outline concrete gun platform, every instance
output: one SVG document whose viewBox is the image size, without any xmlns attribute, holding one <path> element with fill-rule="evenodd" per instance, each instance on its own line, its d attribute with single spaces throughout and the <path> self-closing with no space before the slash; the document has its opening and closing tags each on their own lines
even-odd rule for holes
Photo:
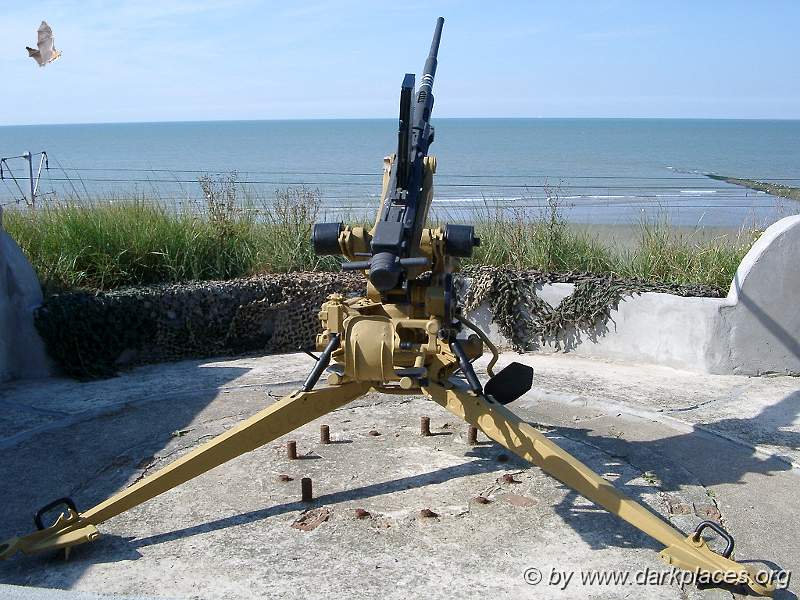
<svg viewBox="0 0 800 600">
<path fill-rule="evenodd" d="M 21 596 L 20 585 L 95 593 L 169 598 L 364 597 L 498 598 L 569 597 L 730 598 L 732 591 L 665 585 L 582 585 L 581 575 L 593 571 L 669 572 L 657 557 L 658 544 L 481 436 L 476 447 L 466 441 L 467 425 L 423 398 L 371 394 L 277 441 L 245 455 L 100 526 L 102 539 L 74 549 L 68 562 L 57 556 L 17 557 L 0 565 L 1 597 L 40 598 L 38 590 Z M 793 571 L 800 567 L 800 525 L 796 519 L 800 456 L 800 380 L 789 377 L 755 378 L 703 375 L 659 367 L 616 364 L 569 355 L 506 355 L 500 361 L 521 360 L 536 368 L 534 389 L 510 406 L 620 488 L 688 532 L 702 519 L 719 519 L 737 539 L 735 557 Z M 56 379 L 6 384 L 0 394 L 2 539 L 30 531 L 34 509 L 67 494 L 84 509 L 169 462 L 298 386 L 313 363 L 303 354 L 210 361 L 192 361 L 138 368 L 114 379 L 85 383 Z M 300 477 L 313 479 L 315 500 L 309 504 L 300 501 Z M 433 436 L 419 436 L 420 416 L 430 416 Z M 287 460 L 285 442 L 296 439 L 300 459 Z M 333 444 L 320 444 L 319 424 L 329 424 Z M 777 596 L 795 598 L 796 581 Z M 568 584 L 560 573 L 575 572 Z M 535 584 L 535 568 L 545 580 Z"/>
</svg>

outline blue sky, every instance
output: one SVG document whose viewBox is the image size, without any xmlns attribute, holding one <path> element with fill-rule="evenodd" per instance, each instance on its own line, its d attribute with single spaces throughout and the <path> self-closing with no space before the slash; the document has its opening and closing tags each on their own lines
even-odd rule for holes
<svg viewBox="0 0 800 600">
<path fill-rule="evenodd" d="M 402 2 L 209 0 L 63 1 L 5 2 L 0 10 L 0 124 L 246 119 L 395 117 L 402 74 L 421 70 L 437 15 L 446 17 L 435 90 L 437 117 L 653 117 L 800 118 L 800 35 L 800 3 L 795 0 L 755 2 L 724 1 L 470 2 Z M 25 53 L 42 19 L 49 21 L 64 57 L 41 69 Z"/>
</svg>

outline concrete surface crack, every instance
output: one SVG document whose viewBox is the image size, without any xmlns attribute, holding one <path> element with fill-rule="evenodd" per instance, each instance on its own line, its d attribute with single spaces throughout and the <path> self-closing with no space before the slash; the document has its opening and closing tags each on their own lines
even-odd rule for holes
<svg viewBox="0 0 800 600">
<path fill-rule="evenodd" d="M 371 401 L 373 402 L 359 404 L 360 399 L 356 399 L 352 403 L 336 409 L 331 413 L 350 410 L 373 409 L 379 406 L 384 407 L 392 408 L 411 403 L 414 398 L 405 398 L 400 400 L 385 402 L 387 401 Z"/>
<path fill-rule="evenodd" d="M 267 381 L 244 384 L 235 384 L 237 385 L 227 384 L 219 387 L 218 391 L 230 391 L 242 389 L 247 389 L 270 386 L 271 387 L 281 387 L 298 386 L 303 383 L 304 380 L 290 380 L 286 381 L 281 381 L 277 382 L 273 381 Z"/>
<path fill-rule="evenodd" d="M 216 423 L 227 420 L 232 419 L 236 419 L 241 420 L 242 418 L 251 416 L 253 413 L 249 411 L 242 412 L 211 418 L 207 420 L 201 420 L 198 425 L 190 428 L 182 429 L 180 431 L 190 432 L 196 429 L 201 425 L 203 426 Z"/>
<path fill-rule="evenodd" d="M 672 408 L 666 408 L 658 409 L 657 412 L 667 413 L 686 412 L 699 409 L 700 408 L 707 405 L 718 401 L 718 399 L 714 398 L 699 403 L 684 407 Z"/>
<path fill-rule="evenodd" d="M 149 444 L 150 441 L 132 445 L 126 448 L 112 458 L 110 462 L 96 470 L 89 476 L 72 488 L 68 496 L 73 496 L 89 487 L 92 483 L 111 470 L 125 466 L 133 461 L 132 452 Z"/>
<path fill-rule="evenodd" d="M 144 479 L 149 473 L 158 463 L 162 463 L 175 454 L 190 450 L 199 444 L 204 439 L 216 437 L 219 434 L 205 434 L 195 439 L 192 443 L 180 446 L 165 454 L 158 456 L 153 456 L 147 464 L 143 467 L 141 472 L 131 484 L 132 485 Z"/>
</svg>

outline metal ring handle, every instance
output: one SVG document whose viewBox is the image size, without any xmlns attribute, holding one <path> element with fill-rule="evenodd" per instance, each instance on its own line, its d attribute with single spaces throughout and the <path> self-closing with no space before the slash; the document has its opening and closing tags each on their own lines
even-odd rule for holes
<svg viewBox="0 0 800 600">
<path fill-rule="evenodd" d="M 699 540 L 702 532 L 705 528 L 710 528 L 722 537 L 726 542 L 725 550 L 720 554 L 725 558 L 730 558 L 734 548 L 734 540 L 731 534 L 729 533 L 718 524 L 712 521 L 702 521 L 695 529 L 693 536 L 694 541 Z"/>
<path fill-rule="evenodd" d="M 72 499 L 68 497 L 62 497 L 46 505 L 37 511 L 34 517 L 35 524 L 38 530 L 42 530 L 45 529 L 42 518 L 46 513 L 59 506 L 66 506 L 77 514 L 78 512 L 76 505 Z"/>
</svg>

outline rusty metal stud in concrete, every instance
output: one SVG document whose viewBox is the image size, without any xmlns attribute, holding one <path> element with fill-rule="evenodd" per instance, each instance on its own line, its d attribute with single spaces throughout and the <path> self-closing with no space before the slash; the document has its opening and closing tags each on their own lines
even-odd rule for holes
<svg viewBox="0 0 800 600">
<path fill-rule="evenodd" d="M 325 444 L 331 444 L 330 435 L 330 429 L 328 425 L 320 425 L 320 443 Z"/>
<path fill-rule="evenodd" d="M 312 482 L 311 478 L 305 477 L 301 479 L 301 498 L 303 502 L 311 502 L 313 499 L 313 495 Z"/>
<path fill-rule="evenodd" d="M 468 429 L 468 434 L 467 436 L 469 445 L 476 445 L 477 443 L 478 430 L 476 426 L 470 425 Z"/>
<path fill-rule="evenodd" d="M 286 446 L 287 450 L 287 457 L 289 460 L 293 460 L 297 459 L 297 450 L 296 441 L 288 441 Z"/>
<path fill-rule="evenodd" d="M 430 425 L 430 418 L 426 416 L 420 417 L 420 435 L 424 437 L 431 436 Z"/>
</svg>

